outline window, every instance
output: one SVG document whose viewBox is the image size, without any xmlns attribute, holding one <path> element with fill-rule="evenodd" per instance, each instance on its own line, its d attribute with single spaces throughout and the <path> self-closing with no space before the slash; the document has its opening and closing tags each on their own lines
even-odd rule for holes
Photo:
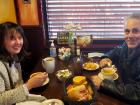
<svg viewBox="0 0 140 105">
<path fill-rule="evenodd" d="M 89 34 L 96 38 L 123 38 L 123 23 L 124 17 L 130 14 L 135 11 L 140 11 L 140 0 L 125 0 L 127 1 L 121 0 L 46 0 L 46 5 L 47 17 L 48 25 L 49 37 L 52 38 L 56 38 L 57 36 L 57 32 L 64 31 L 65 31 L 64 26 L 68 23 L 78 23 L 80 24 L 82 28 L 81 30 L 77 30 L 76 35 L 80 35 Z"/>
</svg>

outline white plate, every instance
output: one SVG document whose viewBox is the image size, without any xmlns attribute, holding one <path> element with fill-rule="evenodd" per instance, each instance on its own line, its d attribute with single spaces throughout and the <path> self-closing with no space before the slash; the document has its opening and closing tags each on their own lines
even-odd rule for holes
<svg viewBox="0 0 140 105">
<path fill-rule="evenodd" d="M 85 62 L 82 66 L 84 67 L 82 68 L 88 71 L 93 71 L 99 69 L 99 64 L 95 63 L 93 63 L 97 66 L 96 67 L 95 69 L 91 68 L 88 68 L 84 65 L 86 64 Z M 87 63 L 88 63 L 88 62 L 87 61 Z"/>
<path fill-rule="evenodd" d="M 101 57 L 105 54 L 104 53 L 94 52 L 92 53 L 88 53 L 88 57 L 90 58 L 91 57 Z"/>
<path fill-rule="evenodd" d="M 53 102 L 53 105 L 64 105 L 64 104 L 61 100 L 57 99 L 49 99 L 44 101 L 39 105 L 52 105 Z"/>
<path fill-rule="evenodd" d="M 35 101 L 23 101 L 25 102 L 16 103 L 16 105 L 40 105 L 42 103 Z"/>
<path fill-rule="evenodd" d="M 118 74 L 116 73 L 114 73 L 112 80 L 117 80 L 118 78 Z M 105 79 L 102 73 L 100 72 L 98 75 L 102 80 Z"/>
</svg>

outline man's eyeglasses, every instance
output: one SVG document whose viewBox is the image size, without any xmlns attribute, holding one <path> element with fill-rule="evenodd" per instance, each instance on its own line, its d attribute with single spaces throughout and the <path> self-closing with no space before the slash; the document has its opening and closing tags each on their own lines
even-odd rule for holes
<svg viewBox="0 0 140 105">
<path fill-rule="evenodd" d="M 138 34 L 140 31 L 140 30 L 136 28 L 132 28 L 131 30 L 129 29 L 125 29 L 124 31 L 126 35 L 130 34 L 131 31 L 132 33 L 133 34 Z"/>
</svg>

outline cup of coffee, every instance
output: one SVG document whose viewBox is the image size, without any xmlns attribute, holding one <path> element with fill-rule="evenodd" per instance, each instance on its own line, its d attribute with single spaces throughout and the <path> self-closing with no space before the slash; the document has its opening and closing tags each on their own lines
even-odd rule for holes
<svg viewBox="0 0 140 105">
<path fill-rule="evenodd" d="M 102 68 L 101 71 L 102 74 L 105 79 L 107 79 L 112 80 L 115 73 L 116 73 L 116 69 L 115 69 L 111 67 L 104 67 L 106 68 Z"/>
<path fill-rule="evenodd" d="M 55 69 L 55 58 L 51 57 L 47 57 L 43 59 L 42 60 L 42 65 L 44 69 L 45 69 L 47 73 L 53 73 Z"/>
</svg>

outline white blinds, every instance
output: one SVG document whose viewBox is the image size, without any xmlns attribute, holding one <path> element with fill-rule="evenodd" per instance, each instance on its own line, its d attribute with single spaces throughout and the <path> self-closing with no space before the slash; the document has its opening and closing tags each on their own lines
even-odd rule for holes
<svg viewBox="0 0 140 105">
<path fill-rule="evenodd" d="M 95 0 L 46 0 L 46 7 L 47 15 L 46 19 L 48 22 L 48 29 L 50 38 L 56 38 L 57 32 L 64 31 L 64 25 L 66 25 L 68 23 L 80 23 L 82 29 L 77 31 L 77 35 L 81 35 L 90 34 L 97 38 L 123 38 L 123 23 L 124 17 L 130 14 L 135 11 L 140 11 L 140 0 Z"/>
</svg>

